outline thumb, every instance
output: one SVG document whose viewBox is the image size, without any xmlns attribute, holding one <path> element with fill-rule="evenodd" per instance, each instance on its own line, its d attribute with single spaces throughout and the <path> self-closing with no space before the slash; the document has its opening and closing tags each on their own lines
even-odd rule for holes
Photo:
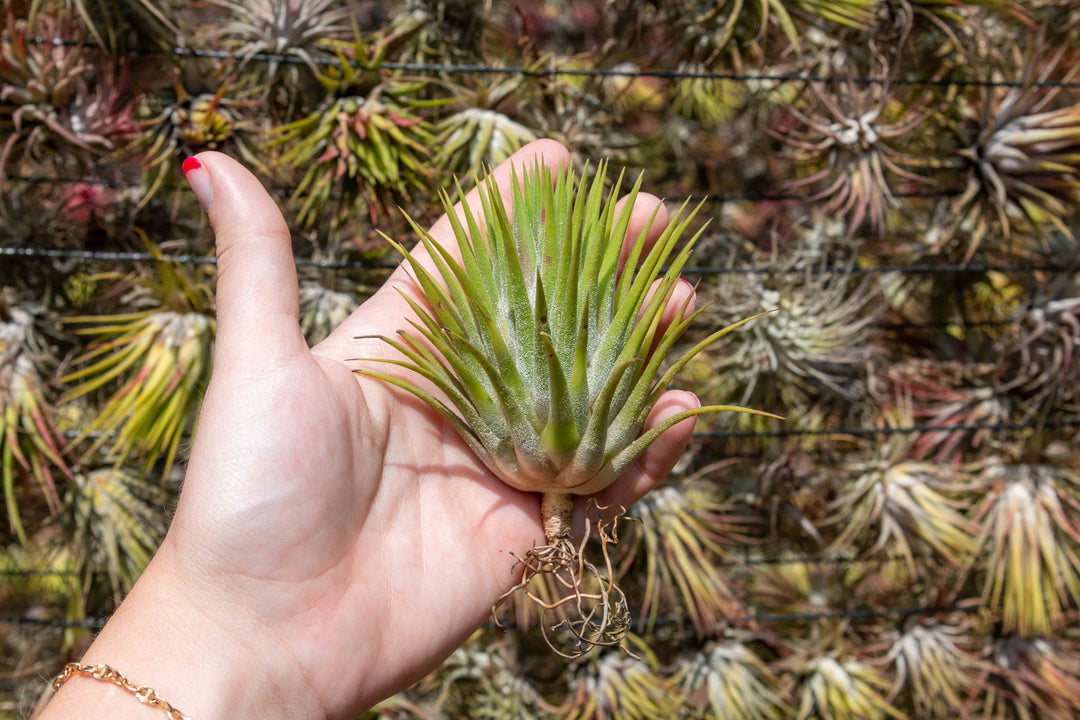
<svg viewBox="0 0 1080 720">
<path fill-rule="evenodd" d="M 254 175 L 230 157 L 216 152 L 205 152 L 184 161 L 183 170 L 186 178 L 209 217 L 214 230 L 218 264 L 216 299 L 218 324 L 216 361 L 250 366 L 255 361 L 262 363 L 308 349 L 299 326 L 298 284 L 289 229 L 277 205 Z"/>
</svg>

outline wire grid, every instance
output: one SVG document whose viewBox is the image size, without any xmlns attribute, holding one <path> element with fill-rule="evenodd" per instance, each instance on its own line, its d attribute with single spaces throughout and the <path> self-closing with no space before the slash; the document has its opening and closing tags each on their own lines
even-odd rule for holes
<svg viewBox="0 0 1080 720">
<path fill-rule="evenodd" d="M 599 77 L 646 77 L 671 80 L 693 79 L 816 83 L 849 82 L 860 85 L 879 84 L 921 86 L 1021 87 L 1023 83 L 972 78 L 889 78 L 825 76 L 821 75 L 696 72 L 669 70 L 579 69 L 535 69 L 468 64 L 384 63 L 386 69 L 428 73 L 471 74 L 512 74 L 539 78 L 558 76 Z M 810 273 L 823 274 L 873 274 L 896 273 L 908 275 L 1002 273 L 1072 273 L 1080 271 L 1080 264 L 1007 264 L 968 263 L 964 264 L 920 264 L 875 266 L 792 268 L 769 266 L 740 267 L 690 266 L 684 272 L 698 275 Z M 819 430 L 793 429 L 770 431 L 722 431 L 694 433 L 697 438 L 772 438 L 837 435 L 857 436 L 982 430 L 1009 432 L 1078 426 L 1080 422 L 1063 421 L 1054 423 L 1010 423 L 926 425 L 886 428 L 864 427 L 842 427 Z M 726 623 L 811 623 L 819 620 L 897 618 L 980 612 L 985 606 L 971 602 L 939 606 L 921 606 L 792 613 L 751 613 L 726 619 Z M 27 247 L 0 247 L 0 257 L 31 259 L 70 259 L 113 263 L 146 262 L 158 259 L 148 253 L 57 250 Z M 731 566 L 829 563 L 843 565 L 864 562 L 897 562 L 908 559 L 905 555 L 874 558 L 840 555 L 819 557 L 746 558 L 719 563 Z M 216 50 L 177 47 L 171 49 L 135 48 L 137 54 L 171 54 L 178 57 L 209 58 L 267 62 L 300 63 L 296 57 L 263 53 L 245 56 Z M 0 616 L 0 624 L 92 629 L 100 629 L 107 619 L 94 617 L 78 620 L 21 616 Z M 1013 320 L 878 324 L 877 328 L 890 331 L 999 326 L 1017 322 Z M 693 199 L 713 203 L 738 202 L 808 202 L 808 197 L 797 195 L 749 193 L 716 195 Z M 332 270 L 392 270 L 397 264 L 354 262 L 297 258 L 296 266 Z M 8 179 L 21 182 L 52 184 L 87 182 L 122 187 L 100 179 L 27 177 L 17 176 Z M 898 198 L 942 198 L 960 195 L 960 189 L 895 193 Z M 196 265 L 216 264 L 216 257 L 175 255 L 164 258 L 171 262 Z M 1027 85 L 1049 88 L 1080 88 L 1080 82 L 1042 81 Z M 58 574 L 47 571 L 24 571 L 16 569 L 0 571 L 0 576 Z M 660 618 L 656 625 L 683 624 L 683 619 Z M 315 58 L 317 64 L 338 64 L 337 59 Z"/>
</svg>

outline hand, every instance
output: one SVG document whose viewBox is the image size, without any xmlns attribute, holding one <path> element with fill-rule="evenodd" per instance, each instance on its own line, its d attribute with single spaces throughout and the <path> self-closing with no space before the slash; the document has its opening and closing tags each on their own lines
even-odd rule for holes
<svg viewBox="0 0 1080 720">
<path fill-rule="evenodd" d="M 357 357 L 389 357 L 393 351 L 380 341 L 357 336 L 394 335 L 411 312 L 395 289 L 414 290 L 402 268 L 322 343 L 309 351 L 299 329 L 297 280 L 288 229 L 275 203 L 251 174 L 223 154 L 204 153 L 192 185 L 212 193 L 209 210 L 218 252 L 218 334 L 213 377 L 201 411 L 184 487 L 172 526 L 155 560 L 90 654 L 89 662 L 108 662 L 157 691 L 197 720 L 223 707 L 185 687 L 184 677 L 157 680 L 168 665 L 156 660 L 143 676 L 120 665 L 119 655 L 142 667 L 148 660 L 125 652 L 124 635 L 150 622 L 163 623 L 164 632 L 182 636 L 177 658 L 201 658 L 226 677 L 240 663 L 249 686 L 232 702 L 275 708 L 294 717 L 353 718 L 364 708 L 404 688 L 432 670 L 489 617 L 493 603 L 517 582 L 513 555 L 543 542 L 538 495 L 513 490 L 491 475 L 440 416 L 411 395 L 354 373 Z M 693 419 L 668 430 L 627 474 L 598 498 L 601 503 L 629 506 L 665 477 L 690 437 Z M 539 154 L 550 167 L 569 160 L 564 147 L 542 140 L 527 146 L 493 171 L 508 198 L 511 162 L 521 167 Z M 646 426 L 698 403 L 690 393 L 670 392 L 657 404 Z M 638 197 L 628 235 L 635 239 L 660 201 L 646 194 Z M 431 230 L 443 245 L 455 242 L 445 216 Z M 667 223 L 662 207 L 653 226 L 654 239 Z M 677 307 L 691 291 L 681 287 L 671 304 Z M 215 660 L 189 650 L 192 642 Z M 154 610 L 164 603 L 172 619 Z"/>
</svg>

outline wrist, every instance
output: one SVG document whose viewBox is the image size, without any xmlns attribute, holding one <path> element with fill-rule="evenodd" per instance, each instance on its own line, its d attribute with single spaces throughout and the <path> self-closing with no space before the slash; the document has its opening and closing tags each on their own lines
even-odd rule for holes
<svg viewBox="0 0 1080 720">
<path fill-rule="evenodd" d="M 125 675 L 133 684 L 149 687 L 192 720 L 245 717 L 325 719 L 318 699 L 288 658 L 264 638 L 262 628 L 246 627 L 242 618 L 230 617 L 228 609 L 210 604 L 184 589 L 170 566 L 167 548 L 162 549 L 80 661 L 87 665 L 107 664 Z M 86 677 L 74 677 L 59 690 L 39 720 L 126 718 L 133 720 L 161 720 L 167 716 L 160 710 L 144 705 L 116 685 Z"/>
</svg>

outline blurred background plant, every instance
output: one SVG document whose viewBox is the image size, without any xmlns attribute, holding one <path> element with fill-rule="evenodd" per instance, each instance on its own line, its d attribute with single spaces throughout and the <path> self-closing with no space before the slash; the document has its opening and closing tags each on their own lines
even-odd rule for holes
<svg viewBox="0 0 1080 720">
<path fill-rule="evenodd" d="M 192 425 L 210 371 L 214 339 L 212 234 L 178 167 L 187 155 L 216 148 L 251 164 L 286 211 L 299 267 L 302 330 L 315 345 L 383 282 L 397 258 L 380 234 L 416 240 L 394 206 L 429 224 L 437 213 L 432 190 L 462 184 L 537 136 L 567 143 L 578 169 L 607 157 L 668 202 L 703 201 L 697 221 L 709 223 L 685 272 L 704 308 L 686 339 L 770 309 L 682 370 L 679 382 L 708 401 L 747 404 L 788 417 L 787 423 L 744 415 L 698 422 L 693 443 L 663 487 L 631 510 L 613 557 L 635 614 L 633 656 L 599 652 L 567 665 L 542 646 L 534 613 L 512 604 L 437 671 L 364 717 L 597 718 L 1072 718 L 1080 715 L 1080 513 L 1077 372 L 1080 296 L 1078 119 L 1080 3 L 1045 0 L 742 0 L 665 2 L 617 0 L 210 0 L 0 0 L 0 467 L 5 505 L 0 530 L 0 718 L 26 717 L 63 661 L 76 658 L 160 542 L 177 495 Z"/>
</svg>

